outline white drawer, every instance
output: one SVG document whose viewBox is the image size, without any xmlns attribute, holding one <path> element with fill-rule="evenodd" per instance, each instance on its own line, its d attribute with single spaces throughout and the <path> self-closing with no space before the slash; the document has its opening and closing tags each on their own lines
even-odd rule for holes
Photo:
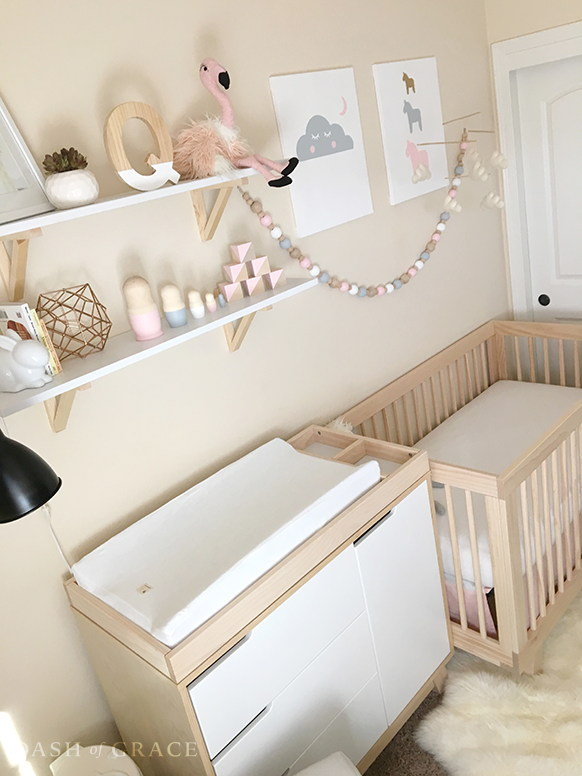
<svg viewBox="0 0 582 776">
<path fill-rule="evenodd" d="M 226 746 L 248 724 L 365 609 L 365 605 L 357 563 L 353 547 L 348 547 L 264 620 L 246 637 L 189 686 L 189 691 L 211 759 Z"/>
<path fill-rule="evenodd" d="M 315 660 L 240 733 L 212 762 L 218 776 L 278 776 L 288 769 L 327 727 L 377 672 L 367 616 L 364 612 Z"/>
<path fill-rule="evenodd" d="M 356 766 L 388 728 L 379 677 L 377 673 L 356 696 L 328 726 L 290 768 L 289 776 L 293 775 L 337 751 L 342 751 Z"/>
</svg>

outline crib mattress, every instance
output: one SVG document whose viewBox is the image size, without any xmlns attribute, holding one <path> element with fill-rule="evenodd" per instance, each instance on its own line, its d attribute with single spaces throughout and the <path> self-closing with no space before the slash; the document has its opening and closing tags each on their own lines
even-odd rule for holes
<svg viewBox="0 0 582 776">
<path fill-rule="evenodd" d="M 499 475 L 531 446 L 582 398 L 582 389 L 550 385 L 499 380 L 441 424 L 415 445 L 428 453 L 430 459 Z M 462 518 L 465 514 L 465 501 L 462 492 L 453 490 L 453 496 L 464 586 L 474 590 L 475 579 L 467 520 Z M 483 497 L 474 497 L 474 505 L 482 584 L 486 588 L 493 588 L 493 575 L 489 549 L 486 511 Z M 433 486 L 433 493 L 437 508 L 437 522 L 446 580 L 453 583 L 455 578 L 448 518 L 443 490 Z"/>
<path fill-rule="evenodd" d="M 274 439 L 195 486 L 104 543 L 75 564 L 72 570 L 77 583 L 171 648 L 216 613 L 314 533 L 380 480 L 379 464 L 373 460 L 359 467 L 303 455 L 282 439 Z"/>
</svg>

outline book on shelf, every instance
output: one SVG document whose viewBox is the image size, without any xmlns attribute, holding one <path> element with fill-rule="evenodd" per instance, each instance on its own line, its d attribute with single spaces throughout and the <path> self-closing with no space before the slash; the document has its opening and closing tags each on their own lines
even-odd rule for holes
<svg viewBox="0 0 582 776">
<path fill-rule="evenodd" d="M 30 308 L 27 303 L 0 303 L 0 333 L 5 334 L 10 329 L 14 331 L 23 339 L 35 339 L 48 349 L 50 361 L 46 368 L 47 374 L 54 376 L 63 370 L 61 365 L 46 327 L 38 317 L 35 310 Z"/>
</svg>

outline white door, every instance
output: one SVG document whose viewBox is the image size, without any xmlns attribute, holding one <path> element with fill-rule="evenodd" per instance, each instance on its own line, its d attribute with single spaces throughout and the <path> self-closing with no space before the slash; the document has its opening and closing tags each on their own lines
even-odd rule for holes
<svg viewBox="0 0 582 776">
<path fill-rule="evenodd" d="M 521 149 L 522 208 L 527 234 L 524 241 L 528 254 L 534 319 L 542 321 L 582 321 L 582 55 L 519 69 L 515 73 L 515 92 Z"/>
</svg>

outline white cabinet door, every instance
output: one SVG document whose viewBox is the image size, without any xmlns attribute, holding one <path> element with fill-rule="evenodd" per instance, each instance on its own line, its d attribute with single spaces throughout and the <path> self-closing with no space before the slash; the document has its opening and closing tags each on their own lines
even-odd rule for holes
<svg viewBox="0 0 582 776">
<path fill-rule="evenodd" d="M 451 651 L 430 507 L 427 483 L 422 483 L 399 504 L 396 508 L 356 542 L 356 551 L 362 579 L 388 720 L 390 725 Z"/>
</svg>

